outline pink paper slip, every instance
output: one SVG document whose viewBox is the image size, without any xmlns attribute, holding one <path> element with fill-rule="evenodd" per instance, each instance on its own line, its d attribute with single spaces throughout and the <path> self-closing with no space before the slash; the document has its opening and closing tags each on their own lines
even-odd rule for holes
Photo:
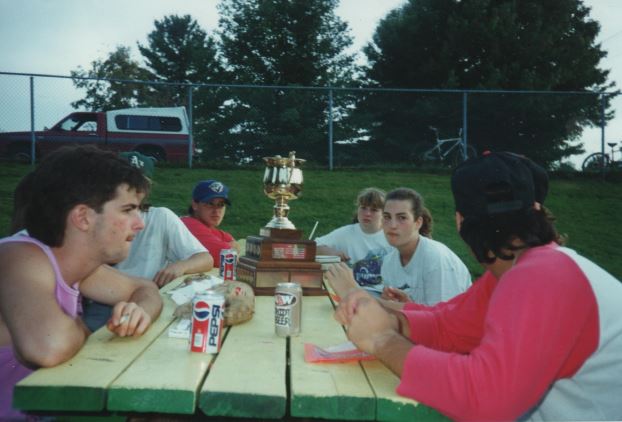
<svg viewBox="0 0 622 422">
<path fill-rule="evenodd" d="M 320 348 L 319 346 L 309 343 L 305 343 L 305 361 L 309 363 L 339 363 L 366 360 L 374 360 L 375 357 L 358 349 L 351 341 L 338 345 L 325 348 Z"/>
</svg>

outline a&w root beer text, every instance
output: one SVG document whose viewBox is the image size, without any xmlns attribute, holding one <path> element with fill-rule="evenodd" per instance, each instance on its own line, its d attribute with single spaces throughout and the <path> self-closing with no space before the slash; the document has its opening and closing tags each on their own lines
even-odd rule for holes
<svg viewBox="0 0 622 422">
<path fill-rule="evenodd" d="M 224 310 L 225 300 L 224 295 L 214 292 L 208 292 L 196 296 L 193 300 L 192 322 L 190 342 L 190 350 L 193 352 L 199 352 L 215 354 L 219 352 L 221 343 L 224 318 Z"/>
<path fill-rule="evenodd" d="M 300 335 L 301 326 L 302 289 L 298 283 L 280 283 L 276 285 L 275 296 L 275 331 L 277 335 L 283 337 Z"/>
</svg>

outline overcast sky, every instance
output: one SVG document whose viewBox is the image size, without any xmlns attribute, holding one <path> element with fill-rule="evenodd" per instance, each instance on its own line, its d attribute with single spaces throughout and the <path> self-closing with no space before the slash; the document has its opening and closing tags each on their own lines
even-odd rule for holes
<svg viewBox="0 0 622 422">
<path fill-rule="evenodd" d="M 92 61 L 105 57 L 119 45 L 130 46 L 138 59 L 137 42 L 145 44 L 147 34 L 154 29 L 154 21 L 171 14 L 190 14 L 207 32 L 217 28 L 216 0 L 13 0 L 0 0 L 0 71 L 66 75 L 79 66 L 88 69 Z M 592 8 L 591 17 L 602 24 L 599 40 L 609 55 L 602 63 L 603 68 L 611 70 L 610 79 L 622 88 L 622 0 L 585 0 L 584 3 Z M 370 40 L 377 23 L 387 12 L 404 3 L 404 0 L 342 0 L 336 13 L 349 24 L 354 41 L 354 47 L 357 51 Z M 622 99 L 617 99 L 614 104 L 618 116 L 607 128 L 607 140 L 622 140 Z M 600 150 L 600 130 L 588 130 L 583 136 L 587 150 Z M 5 90 L 5 85 L 0 85 L 0 89 Z M 0 97 L 0 108 L 4 102 Z"/>
</svg>

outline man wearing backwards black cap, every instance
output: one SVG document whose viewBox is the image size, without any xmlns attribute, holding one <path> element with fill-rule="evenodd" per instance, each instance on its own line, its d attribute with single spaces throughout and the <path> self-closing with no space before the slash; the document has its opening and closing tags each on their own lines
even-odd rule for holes
<svg viewBox="0 0 622 422">
<path fill-rule="evenodd" d="M 354 291 L 345 297 L 334 316 L 348 328 L 348 337 L 361 349 L 375 355 L 402 379 L 396 391 L 432 407 L 455 420 L 622 420 L 622 319 L 618 316 L 622 305 L 622 284 L 607 272 L 570 249 L 561 247 L 551 216 L 543 207 L 548 191 L 546 172 L 528 159 L 509 153 L 489 153 L 479 158 L 469 160 L 455 169 L 451 181 L 456 207 L 456 221 L 461 236 L 487 271 L 469 290 L 447 302 L 431 307 L 410 303 L 400 312 L 389 313 L 363 291 Z"/>
</svg>

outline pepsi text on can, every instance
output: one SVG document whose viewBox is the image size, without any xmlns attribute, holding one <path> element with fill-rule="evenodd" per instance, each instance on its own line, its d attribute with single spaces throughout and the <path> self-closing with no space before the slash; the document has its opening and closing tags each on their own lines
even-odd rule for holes
<svg viewBox="0 0 622 422">
<path fill-rule="evenodd" d="M 224 311 L 225 299 L 223 295 L 215 292 L 209 292 L 195 296 L 193 303 L 193 314 L 190 341 L 190 350 L 194 352 L 211 353 L 218 353 L 221 345 L 224 319 Z"/>
</svg>

